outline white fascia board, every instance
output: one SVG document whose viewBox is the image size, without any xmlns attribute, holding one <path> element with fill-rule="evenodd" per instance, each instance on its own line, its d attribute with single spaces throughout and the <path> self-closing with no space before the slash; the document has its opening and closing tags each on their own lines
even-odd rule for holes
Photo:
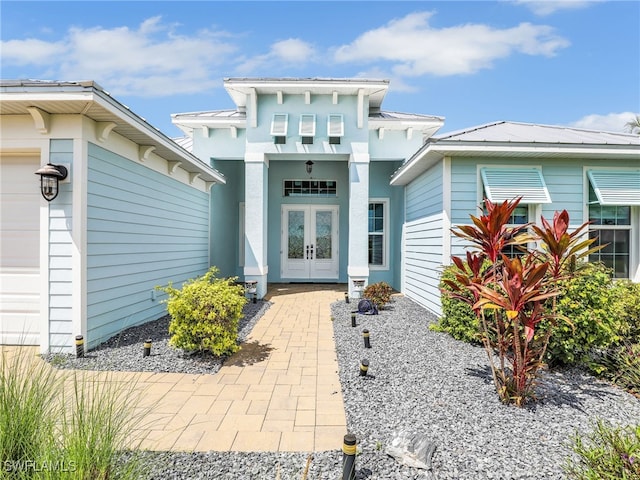
<svg viewBox="0 0 640 480">
<path fill-rule="evenodd" d="M 216 128 L 228 128 L 232 127 L 241 128 L 246 128 L 246 118 L 210 117 L 183 117 L 179 118 L 172 118 L 172 123 L 182 130 L 199 128 L 203 127 Z"/>
<path fill-rule="evenodd" d="M 445 156 L 455 157 L 457 155 L 469 156 L 470 154 L 498 156 L 506 157 L 512 155 L 538 157 L 545 155 L 559 156 L 569 158 L 616 158 L 635 157 L 640 160 L 640 147 L 632 146 L 608 146 L 604 145 L 562 146 L 546 144 L 506 145 L 449 144 L 439 143 L 429 144 L 400 168 L 392 177 L 390 185 L 405 185 L 422 173 L 437 161 Z"/>
<path fill-rule="evenodd" d="M 405 130 L 408 128 L 413 128 L 421 130 L 439 129 L 443 125 L 443 121 L 431 120 L 426 120 L 392 119 L 369 118 L 368 125 L 370 130 L 376 130 L 380 128 L 384 128 L 388 130 Z"/>
<path fill-rule="evenodd" d="M 95 96 L 94 92 L 88 91 L 83 91 L 75 92 L 71 91 L 59 92 L 6 92 L 0 93 L 0 102 L 17 101 L 27 101 L 35 104 L 39 102 L 91 102 L 95 101 Z"/>
<path fill-rule="evenodd" d="M 541 154 L 560 155 L 568 157 L 578 156 L 603 157 L 637 156 L 640 160 L 640 146 L 624 145 L 617 146 L 609 145 L 591 145 L 587 144 L 581 145 L 532 144 L 532 143 L 519 145 L 491 144 L 484 145 L 472 144 L 454 144 L 432 143 L 433 150 L 445 155 L 455 156 L 457 154 L 467 154 L 471 153 L 482 154 L 500 154 L 504 156 L 511 154 L 529 154 L 532 156 L 540 156 Z"/>
</svg>

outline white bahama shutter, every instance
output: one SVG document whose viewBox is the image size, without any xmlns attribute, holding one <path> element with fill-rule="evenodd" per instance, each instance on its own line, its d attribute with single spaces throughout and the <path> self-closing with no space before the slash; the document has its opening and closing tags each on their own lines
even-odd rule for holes
<svg viewBox="0 0 640 480">
<path fill-rule="evenodd" d="M 587 175 L 599 202 L 602 205 L 640 206 L 640 169 L 636 170 L 588 170 Z"/>
<path fill-rule="evenodd" d="M 521 204 L 536 204 L 551 203 L 551 199 L 541 171 L 534 168 L 481 168 L 481 175 L 487 198 L 494 203 L 498 203 L 508 200 L 512 200 L 518 197 L 522 197 Z"/>
<path fill-rule="evenodd" d="M 277 113 L 273 115 L 271 127 L 271 136 L 287 136 L 288 114 L 283 114 Z"/>
<path fill-rule="evenodd" d="M 344 128 L 343 115 L 339 114 L 330 114 L 328 117 L 327 128 L 329 138 L 330 137 L 342 137 L 344 134 Z"/>
<path fill-rule="evenodd" d="M 315 136 L 315 128 L 316 118 L 315 114 L 301 114 L 300 117 L 299 131 L 299 135 L 305 137 L 311 137 Z"/>
</svg>

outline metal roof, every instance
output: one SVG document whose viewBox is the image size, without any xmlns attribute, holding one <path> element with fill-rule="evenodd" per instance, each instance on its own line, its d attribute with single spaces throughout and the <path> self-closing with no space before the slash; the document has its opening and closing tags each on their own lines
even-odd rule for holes
<svg viewBox="0 0 640 480">
<path fill-rule="evenodd" d="M 640 145 L 640 136 L 631 134 L 588 130 L 571 127 L 500 121 L 449 133 L 443 133 L 433 138 L 434 142 L 448 141 L 469 142 L 525 143 L 566 144 L 617 145 Z"/>
<path fill-rule="evenodd" d="M 624 159 L 637 159 L 640 166 L 640 136 L 631 134 L 595 131 L 562 126 L 542 125 L 501 121 L 437 136 L 432 138 L 393 174 L 391 180 L 391 185 L 405 185 L 446 156 L 465 157 L 482 157 L 482 156 L 531 159 L 536 158 L 571 158 L 605 160 Z"/>
<path fill-rule="evenodd" d="M 83 115 L 97 122 L 111 122 L 115 124 L 113 131 L 139 145 L 155 147 L 154 153 L 168 161 L 179 161 L 182 169 L 190 173 L 197 173 L 204 182 L 226 183 L 223 175 L 187 151 L 141 117 L 134 113 L 125 105 L 114 99 L 109 93 L 93 81 L 72 82 L 68 81 L 20 80 L 0 80 L 0 116 L 17 115 L 29 115 L 29 108 L 35 107 L 50 114 L 72 114 Z"/>
</svg>

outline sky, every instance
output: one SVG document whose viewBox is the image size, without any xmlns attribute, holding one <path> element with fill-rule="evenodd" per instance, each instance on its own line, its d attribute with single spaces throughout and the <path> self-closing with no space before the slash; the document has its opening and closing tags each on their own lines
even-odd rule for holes
<svg viewBox="0 0 640 480">
<path fill-rule="evenodd" d="M 640 1 L 524 0 L 475 1 L 315 1 L 178 1 L 41 2 L 1 0 L 0 5 L 0 76 L 4 79 L 29 79 L 71 81 L 94 80 L 123 104 L 171 137 L 182 134 L 171 122 L 171 113 L 228 109 L 235 107 L 223 86 L 224 77 L 374 78 L 390 80 L 390 86 L 382 106 L 383 110 L 446 117 L 441 134 L 500 120 L 571 126 L 598 130 L 625 131 L 625 124 L 640 113 Z"/>
</svg>

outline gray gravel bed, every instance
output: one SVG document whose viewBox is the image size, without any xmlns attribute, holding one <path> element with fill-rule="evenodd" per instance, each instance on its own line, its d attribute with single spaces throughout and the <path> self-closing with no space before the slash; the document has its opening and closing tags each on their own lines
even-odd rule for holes
<svg viewBox="0 0 640 480">
<path fill-rule="evenodd" d="M 483 348 L 456 341 L 446 334 L 429 331 L 428 325 L 437 320 L 417 304 L 403 297 L 396 297 L 378 316 L 357 315 L 357 328 L 351 327 L 350 311 L 355 305 L 342 302 L 333 304 L 334 328 L 348 428 L 357 437 L 361 453 L 358 457 L 359 478 L 394 479 L 410 479 L 425 478 L 423 471 L 400 465 L 383 453 L 397 429 L 407 429 L 424 434 L 436 444 L 431 479 L 559 479 L 564 477 L 562 467 L 571 453 L 567 443 L 576 430 L 588 431 L 597 417 L 618 424 L 637 424 L 640 419 L 640 400 L 621 390 L 575 369 L 546 373 L 538 393 L 539 401 L 524 409 L 500 403 L 493 385 L 487 357 Z M 359 377 L 359 362 L 366 357 L 370 364 L 367 377 Z M 364 328 L 370 331 L 371 349 L 365 349 L 362 334 Z"/>
<path fill-rule="evenodd" d="M 215 374 L 224 363 L 224 357 L 219 357 L 208 354 L 188 354 L 169 345 L 169 325 L 170 319 L 168 315 L 153 321 L 127 329 L 85 354 L 84 358 L 78 358 L 73 354 L 53 354 L 43 355 L 44 359 L 59 369 L 72 369 L 114 371 L 164 372 L 195 374 Z M 248 302 L 243 309 L 243 318 L 239 321 L 238 339 L 240 343 L 245 340 L 258 320 L 270 306 L 270 302 L 258 301 L 256 303 Z M 143 357 L 143 344 L 147 338 L 152 340 L 151 356 Z"/>
</svg>

